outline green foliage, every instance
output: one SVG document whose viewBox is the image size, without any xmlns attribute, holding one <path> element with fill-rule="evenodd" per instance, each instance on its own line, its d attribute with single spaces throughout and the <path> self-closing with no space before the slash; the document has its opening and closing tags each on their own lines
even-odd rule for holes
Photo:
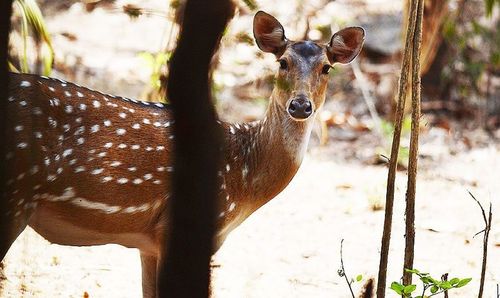
<svg viewBox="0 0 500 298">
<path fill-rule="evenodd" d="M 47 28 L 41 12 L 35 0 L 15 0 L 15 4 L 21 16 L 21 32 L 23 40 L 23 53 L 20 59 L 20 68 L 22 72 L 30 72 L 28 61 L 28 37 L 31 36 L 34 40 L 37 51 L 43 66 L 42 74 L 46 75 L 50 75 L 52 68 L 54 52 L 49 32 Z M 18 69 L 11 63 L 11 70 Z"/>
<path fill-rule="evenodd" d="M 392 141 L 394 130 L 394 125 L 392 122 L 381 119 L 380 127 L 385 141 L 384 143 L 388 145 L 388 148 L 383 148 L 381 153 L 389 157 L 390 151 L 391 151 L 390 147 L 392 143 Z M 400 146 L 398 154 L 398 164 L 407 168 L 409 156 L 409 148 L 406 146 Z M 411 116 L 406 116 L 402 122 L 401 135 L 403 139 L 409 136 L 411 131 Z"/>
<path fill-rule="evenodd" d="M 416 269 L 405 269 L 406 272 L 409 272 L 419 277 L 422 284 L 422 291 L 421 295 L 413 296 L 411 295 L 417 290 L 417 286 L 413 284 L 409 285 L 404 285 L 400 283 L 395 281 L 391 283 L 390 289 L 397 293 L 399 295 L 403 297 L 407 297 L 422 298 L 431 297 L 452 289 L 460 288 L 468 284 L 472 279 L 470 278 L 453 278 L 450 280 L 445 281 L 441 281 L 431 277 L 429 273 L 423 273 Z M 431 294 L 426 295 L 427 290 L 429 290 Z"/>
<path fill-rule="evenodd" d="M 147 52 L 141 52 L 138 56 L 144 63 L 150 71 L 150 85 L 153 90 L 160 90 L 161 86 L 161 81 L 160 79 L 163 72 L 166 68 L 171 56 L 171 53 L 167 53 L 161 52 L 154 54 Z"/>
<path fill-rule="evenodd" d="M 461 17 L 450 17 L 443 23 L 443 35 L 449 46 L 453 55 L 448 61 L 441 74 L 445 85 L 450 84 L 457 87 L 456 90 L 460 91 L 458 95 L 464 99 L 468 98 L 472 95 L 480 93 L 479 82 L 484 73 L 494 73 L 500 66 L 500 49 L 497 44 L 500 44 L 500 32 L 495 27 L 490 28 L 479 22 L 477 16 L 470 16 L 466 13 L 461 13 L 465 15 Z M 500 5 L 500 0 L 484 0 L 486 15 L 491 17 L 494 7 Z"/>
<path fill-rule="evenodd" d="M 489 18 L 490 16 L 491 18 L 493 10 L 495 3 L 498 5 L 496 6 L 500 6 L 500 0 L 484 0 L 485 4 L 486 14 Z"/>
<path fill-rule="evenodd" d="M 247 7 L 251 10 L 253 11 L 258 9 L 258 5 L 257 5 L 256 1 L 252 0 L 242 0 Z"/>
</svg>

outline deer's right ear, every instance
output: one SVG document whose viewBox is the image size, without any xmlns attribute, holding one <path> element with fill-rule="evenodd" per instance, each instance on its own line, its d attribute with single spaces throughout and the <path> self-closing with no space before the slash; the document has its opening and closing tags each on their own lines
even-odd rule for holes
<svg viewBox="0 0 500 298">
<path fill-rule="evenodd" d="M 272 53 L 279 57 L 285 50 L 287 41 L 284 33 L 284 29 L 277 19 L 270 15 L 262 11 L 260 11 L 255 14 L 253 25 L 253 31 L 254 37 L 258 46 L 262 51 Z"/>
</svg>

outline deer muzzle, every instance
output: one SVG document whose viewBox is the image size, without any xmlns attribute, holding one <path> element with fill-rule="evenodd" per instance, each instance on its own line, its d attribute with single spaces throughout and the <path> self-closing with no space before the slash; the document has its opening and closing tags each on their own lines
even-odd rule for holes
<svg viewBox="0 0 500 298">
<path fill-rule="evenodd" d="M 291 100 L 288 106 L 287 110 L 291 117 L 295 119 L 296 120 L 304 120 L 308 118 L 312 115 L 313 111 L 313 109 L 311 101 L 304 95 L 299 95 Z"/>
</svg>

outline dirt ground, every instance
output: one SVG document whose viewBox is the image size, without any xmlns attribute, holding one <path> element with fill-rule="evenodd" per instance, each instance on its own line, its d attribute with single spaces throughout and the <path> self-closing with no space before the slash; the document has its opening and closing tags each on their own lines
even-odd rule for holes
<svg viewBox="0 0 500 298">
<path fill-rule="evenodd" d="M 340 241 L 344 238 L 344 261 L 348 276 L 353 277 L 362 274 L 364 280 L 377 274 L 384 211 L 373 211 L 373 207 L 384 202 L 387 171 L 386 165 L 375 165 L 366 161 L 377 154 L 376 135 L 355 136 L 343 129 L 330 129 L 330 140 L 326 146 L 320 146 L 318 133 L 313 133 L 311 145 L 299 173 L 282 193 L 254 214 L 231 234 L 213 260 L 213 296 L 217 298 L 238 297 L 350 297 L 345 281 L 336 273 L 340 266 Z M 429 126 L 422 134 L 417 194 L 415 267 L 438 278 L 445 272 L 451 277 L 473 277 L 472 282 L 465 287 L 449 293 L 451 297 L 473 297 L 478 289 L 482 249 L 482 237 L 473 235 L 484 229 L 480 209 L 467 193 L 472 192 L 485 206 L 491 201 L 493 205 L 493 227 L 491 231 L 484 297 L 495 297 L 500 278 L 500 180 L 500 130 L 489 134 L 481 130 L 466 131 L 453 127 L 447 130 Z M 139 251 L 114 245 L 95 247 L 69 247 L 50 244 L 28 227 L 14 244 L 3 263 L 5 276 L 0 277 L 0 297 L 141 297 L 141 288 Z M 58 53 L 55 60 L 78 70 L 68 79 L 99 90 L 132 97 L 139 97 L 148 78 L 148 72 L 136 54 L 142 51 L 159 51 L 162 47 L 161 32 L 168 32 L 163 18 L 152 18 L 133 23 L 124 15 L 99 8 L 90 14 L 84 13 L 81 4 L 74 4 L 66 11 L 44 11 Z M 401 279 L 404 241 L 404 194 L 406 187 L 406 172 L 399 171 L 397 181 L 395 212 L 387 283 Z M 325 11 L 333 10 L 351 24 L 356 11 L 367 9 L 376 12 L 398 12 L 401 8 L 394 0 L 356 1 L 357 9 L 348 10 L 349 1 L 334 1 Z M 265 105 L 231 101 L 227 94 L 221 94 L 219 109 L 223 119 L 246 119 L 260 116 Z M 253 69 L 236 71 L 216 74 L 216 81 L 228 87 L 236 81 L 254 80 L 260 73 Z M 253 59 L 248 49 L 237 45 L 233 50 L 237 59 L 221 59 L 220 69 L 229 69 L 238 60 Z M 281 13 L 283 20 L 292 15 L 294 9 L 280 11 L 271 1 L 261 1 L 264 10 Z M 243 22 L 233 22 L 232 26 L 250 31 L 251 16 L 242 16 Z M 162 1 L 147 0 L 141 3 L 159 10 L 167 9 Z M 66 39 L 68 31 L 79 38 L 75 41 Z M 326 106 L 335 111 L 336 102 Z M 354 290 L 359 289 L 361 283 L 354 283 Z M 267 59 L 265 63 L 274 63 L 273 59 Z M 311 1 L 312 10 L 317 1 Z M 388 297 L 397 297 L 389 292 Z"/>
</svg>

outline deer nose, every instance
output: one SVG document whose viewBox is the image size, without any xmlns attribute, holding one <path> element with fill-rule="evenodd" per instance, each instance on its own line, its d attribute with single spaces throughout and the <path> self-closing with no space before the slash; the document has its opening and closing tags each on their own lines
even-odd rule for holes
<svg viewBox="0 0 500 298">
<path fill-rule="evenodd" d="M 312 105 L 310 100 L 305 97 L 299 97 L 292 100 L 291 101 L 288 108 L 288 111 L 291 116 L 296 119 L 302 119 L 300 120 L 307 119 L 312 113 Z"/>
</svg>

